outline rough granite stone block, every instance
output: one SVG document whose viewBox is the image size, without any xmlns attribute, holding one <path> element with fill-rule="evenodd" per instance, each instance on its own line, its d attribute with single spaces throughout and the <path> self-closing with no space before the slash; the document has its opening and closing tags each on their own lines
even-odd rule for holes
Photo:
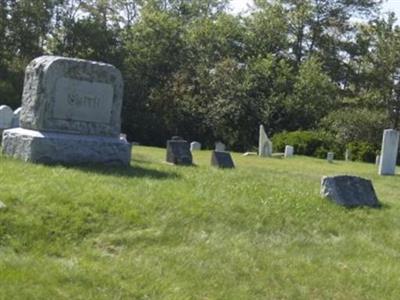
<svg viewBox="0 0 400 300">
<path fill-rule="evenodd" d="M 69 58 L 50 56 L 43 56 L 32 61 L 26 69 L 22 105 L 20 113 L 20 127 L 3 131 L 3 145 L 2 149 L 5 154 L 24 160 L 38 163 L 85 164 L 97 163 L 117 165 L 130 165 L 131 149 L 130 144 L 124 139 L 120 139 L 120 116 L 122 104 L 123 84 L 120 72 L 114 66 L 102 63 Z"/>
<path fill-rule="evenodd" d="M 329 199 L 337 204 L 349 207 L 364 206 L 375 207 L 379 207 L 380 205 L 371 181 L 363 178 L 354 176 L 343 175 L 341 176 L 334 176 L 330 177 L 326 176 L 322 177 L 321 182 L 321 196 Z"/>
<path fill-rule="evenodd" d="M 3 153 L 22 160 L 37 163 L 54 164 L 58 163 L 63 164 L 83 164 L 98 163 L 110 165 L 120 165 L 122 166 L 129 165 L 131 156 L 131 147 L 129 143 L 124 140 L 119 138 L 70 134 L 47 132 L 42 132 L 18 128 L 5 130 L 3 133 Z"/>
</svg>

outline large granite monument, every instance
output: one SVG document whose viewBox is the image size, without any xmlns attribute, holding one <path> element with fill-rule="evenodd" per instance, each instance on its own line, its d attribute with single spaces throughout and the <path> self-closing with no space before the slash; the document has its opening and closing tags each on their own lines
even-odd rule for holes
<svg viewBox="0 0 400 300">
<path fill-rule="evenodd" d="M 20 121 L 19 123 L 20 117 L 21 107 L 17 108 L 13 113 L 12 126 L 10 127 L 15 128 L 16 128 L 20 126 Z"/>
<path fill-rule="evenodd" d="M 112 65 L 96 62 L 69 58 L 50 56 L 42 56 L 32 61 L 26 69 L 19 128 L 5 130 L 3 134 L 3 153 L 27 161 L 43 163 L 63 163 L 67 164 L 98 163 L 121 165 L 126 165 L 130 164 L 131 150 L 129 143 L 120 138 L 120 115 L 122 106 L 123 84 L 121 73 Z"/>
</svg>

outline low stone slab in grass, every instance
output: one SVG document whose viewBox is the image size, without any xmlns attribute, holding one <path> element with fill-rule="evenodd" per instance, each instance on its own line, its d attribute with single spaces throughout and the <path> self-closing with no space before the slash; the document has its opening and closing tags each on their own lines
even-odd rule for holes
<svg viewBox="0 0 400 300">
<path fill-rule="evenodd" d="M 212 166 L 220 168 L 235 168 L 234 163 L 231 156 L 229 152 L 221 151 L 212 151 L 211 164 Z"/>
<path fill-rule="evenodd" d="M 349 207 L 367 206 L 370 207 L 381 207 L 371 181 L 363 178 L 354 176 L 343 175 L 341 176 L 331 176 L 333 177 L 325 176 L 321 178 L 321 196 L 329 199 L 337 204 Z"/>
</svg>

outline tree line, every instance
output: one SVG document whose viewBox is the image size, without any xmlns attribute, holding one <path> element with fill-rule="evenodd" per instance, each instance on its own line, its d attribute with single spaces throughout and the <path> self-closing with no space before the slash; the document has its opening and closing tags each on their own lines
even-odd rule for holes
<svg viewBox="0 0 400 300">
<path fill-rule="evenodd" d="M 45 54 L 61 55 L 111 63 L 121 70 L 124 80 L 123 132 L 127 133 L 129 139 L 151 145 L 164 145 L 166 140 L 173 135 L 179 135 L 191 140 L 198 140 L 209 146 L 219 139 L 235 150 L 248 150 L 257 144 L 258 124 L 263 124 L 270 135 L 285 131 L 314 130 L 329 132 L 341 143 L 356 141 L 379 143 L 383 127 L 399 128 L 400 94 L 400 32 L 393 14 L 382 15 L 380 0 L 256 0 L 252 8 L 242 15 L 234 15 L 229 12 L 230 0 L 0 0 L 0 103 L 16 108 L 20 105 L 25 67 L 33 58 Z"/>
</svg>

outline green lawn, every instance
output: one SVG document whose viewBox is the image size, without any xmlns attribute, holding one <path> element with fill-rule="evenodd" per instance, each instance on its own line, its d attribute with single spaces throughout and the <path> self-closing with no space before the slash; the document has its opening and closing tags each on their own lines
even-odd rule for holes
<svg viewBox="0 0 400 300">
<path fill-rule="evenodd" d="M 28 164 L 0 156 L 0 200 L 8 206 L 0 212 L 0 299 L 398 299 L 400 294 L 400 177 L 379 177 L 373 164 L 338 162 L 330 164 L 323 160 L 301 157 L 287 159 L 248 157 L 232 154 L 237 167 L 233 170 L 219 170 L 209 166 L 210 151 L 196 152 L 194 156 L 196 167 L 175 167 L 163 163 L 165 149 L 134 146 L 132 168 L 126 169 L 56 167 Z M 319 191 L 321 175 L 353 174 L 372 179 L 379 198 L 384 206 L 380 209 L 345 209 L 320 198 Z"/>
</svg>

